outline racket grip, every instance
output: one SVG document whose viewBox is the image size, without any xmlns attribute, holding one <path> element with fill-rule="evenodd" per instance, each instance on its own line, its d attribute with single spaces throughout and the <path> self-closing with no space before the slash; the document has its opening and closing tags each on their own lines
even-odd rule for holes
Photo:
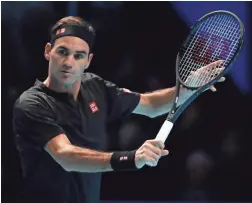
<svg viewBox="0 0 252 203">
<path fill-rule="evenodd" d="M 173 127 L 173 123 L 167 120 L 165 120 L 156 137 L 155 140 L 160 140 L 164 142 L 165 142 Z"/>
</svg>

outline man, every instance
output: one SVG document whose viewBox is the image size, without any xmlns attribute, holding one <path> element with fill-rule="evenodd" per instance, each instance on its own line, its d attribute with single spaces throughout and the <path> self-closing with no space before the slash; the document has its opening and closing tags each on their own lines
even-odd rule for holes
<svg viewBox="0 0 252 203">
<path fill-rule="evenodd" d="M 23 93 L 17 100 L 14 106 L 14 112 L 13 123 L 17 146 L 20 155 L 25 184 L 23 190 L 18 198 L 18 202 L 33 203 L 94 203 L 99 202 L 101 172 L 113 171 L 136 170 L 141 168 L 145 165 L 156 166 L 161 156 L 167 155 L 168 151 L 164 149 L 164 143 L 157 140 L 147 140 L 139 149 L 128 152 L 105 152 L 105 133 L 107 121 L 114 120 L 132 113 L 155 117 L 168 112 L 174 92 L 174 87 L 146 94 L 134 93 L 118 87 L 114 84 L 90 73 L 82 73 L 88 68 L 93 57 L 91 50 L 94 40 L 95 33 L 93 27 L 80 18 L 71 16 L 60 19 L 52 29 L 51 42 L 46 44 L 44 55 L 49 62 L 48 77 L 42 82 L 37 80 L 34 86 Z M 182 90 L 182 95 L 187 93 Z"/>
</svg>

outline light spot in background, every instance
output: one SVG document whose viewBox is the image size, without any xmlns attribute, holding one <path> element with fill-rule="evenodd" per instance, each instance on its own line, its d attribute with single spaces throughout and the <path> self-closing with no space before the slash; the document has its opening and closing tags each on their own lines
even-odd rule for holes
<svg viewBox="0 0 252 203">
<path fill-rule="evenodd" d="M 196 105 L 193 105 L 189 106 L 185 113 L 181 116 L 184 116 L 182 117 L 182 121 L 181 128 L 183 128 L 183 130 L 187 130 L 191 128 L 192 126 L 200 117 L 199 107 Z"/>
<path fill-rule="evenodd" d="M 133 148 L 139 148 L 142 143 L 142 135 L 141 137 L 142 131 L 141 126 L 137 125 L 137 123 L 133 122 L 127 122 L 123 124 L 118 133 L 119 139 L 119 141 L 118 141 L 120 149 L 125 150 Z"/>
<path fill-rule="evenodd" d="M 8 97 L 11 98 L 16 97 L 17 96 L 17 92 L 18 92 L 16 88 L 14 87 L 9 87 L 8 90 Z"/>
<path fill-rule="evenodd" d="M 230 130 L 227 135 L 225 139 L 223 141 L 221 146 L 221 150 L 229 157 L 230 157 L 230 158 L 235 156 L 238 155 L 239 149 L 239 144 L 237 138 L 238 135 L 235 130 Z"/>
<path fill-rule="evenodd" d="M 206 176 L 208 171 L 212 168 L 213 164 L 213 161 L 209 155 L 205 152 L 200 150 L 201 151 L 196 151 L 190 154 L 187 159 L 186 164 L 186 168 L 188 171 L 190 175 L 190 180 L 193 182 L 199 182 L 205 179 Z"/>
</svg>

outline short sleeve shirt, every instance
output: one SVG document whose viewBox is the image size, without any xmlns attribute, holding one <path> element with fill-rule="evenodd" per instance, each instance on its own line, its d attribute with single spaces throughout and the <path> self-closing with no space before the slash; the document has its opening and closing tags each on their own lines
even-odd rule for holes
<svg viewBox="0 0 252 203">
<path fill-rule="evenodd" d="M 109 81 L 107 81 L 96 75 L 91 73 L 84 73 L 77 100 L 76 102 L 70 94 L 56 92 L 48 88 L 41 82 L 37 80 L 33 87 L 27 90 L 19 97 L 15 103 L 13 111 L 13 126 L 16 139 L 17 148 L 20 156 L 22 169 L 24 177 L 24 186 L 19 197 L 19 202 L 54 203 L 94 203 L 99 202 L 100 190 L 101 173 L 89 173 L 67 172 L 43 149 L 47 142 L 57 135 L 64 133 L 73 145 L 81 147 L 104 151 L 106 150 L 106 124 L 111 121 L 127 116 L 135 109 L 139 102 L 140 96 L 138 93 L 128 92 Z"/>
</svg>

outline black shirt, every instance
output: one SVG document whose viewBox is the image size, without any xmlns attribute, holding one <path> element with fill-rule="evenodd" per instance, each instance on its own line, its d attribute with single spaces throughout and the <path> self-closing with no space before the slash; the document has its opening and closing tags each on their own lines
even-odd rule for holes
<svg viewBox="0 0 252 203">
<path fill-rule="evenodd" d="M 140 96 L 136 93 L 129 93 L 124 91 L 111 82 L 103 80 L 101 77 L 91 73 L 83 73 L 81 86 L 77 101 L 74 101 L 72 96 L 66 93 L 58 93 L 48 88 L 41 82 L 37 80 L 34 86 L 23 93 L 17 100 L 14 106 L 13 124 L 17 147 L 20 157 L 25 183 L 17 202 L 34 203 L 94 203 L 99 202 L 100 191 L 101 173 L 91 173 L 69 172 L 65 171 L 44 149 L 44 147 L 48 141 L 59 134 L 64 133 L 73 145 L 97 150 L 106 151 L 106 124 L 111 121 L 131 113 L 139 102 Z"/>
</svg>

